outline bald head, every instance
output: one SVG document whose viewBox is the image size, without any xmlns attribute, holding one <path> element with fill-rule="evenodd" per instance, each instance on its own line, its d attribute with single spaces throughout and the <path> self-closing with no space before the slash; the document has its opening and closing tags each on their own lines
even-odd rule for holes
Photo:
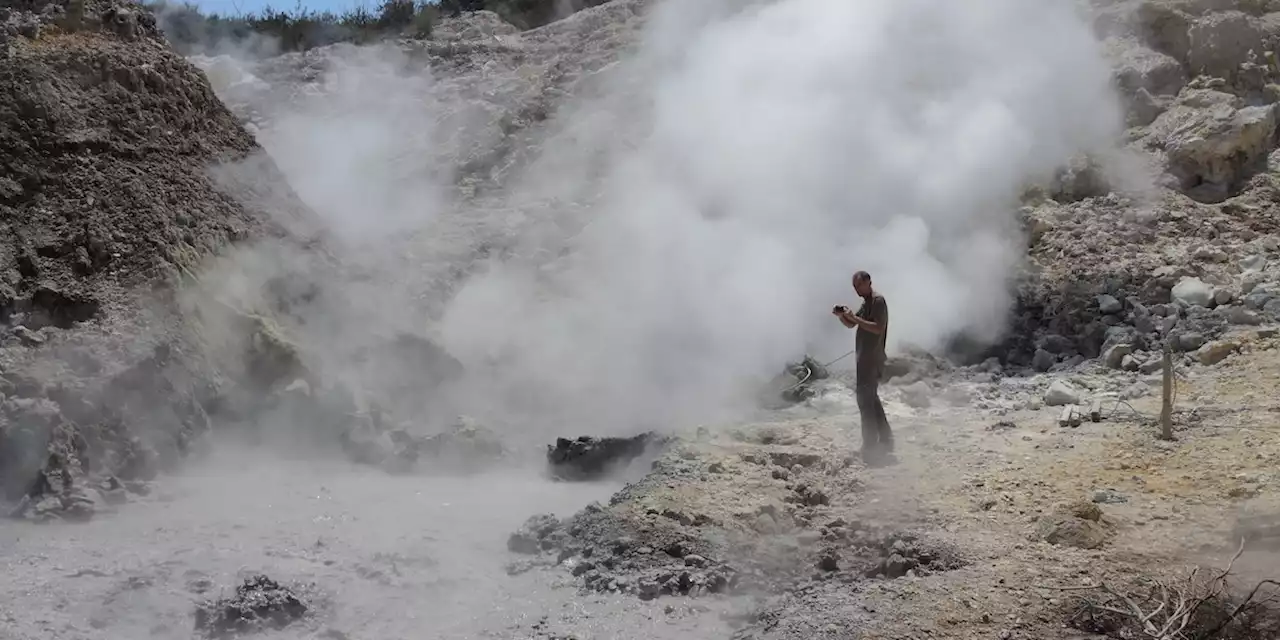
<svg viewBox="0 0 1280 640">
<path fill-rule="evenodd" d="M 871 294 L 872 288 L 872 282 L 870 274 L 865 271 L 859 270 L 852 275 L 852 285 L 856 293 L 862 297 L 866 297 Z"/>
</svg>

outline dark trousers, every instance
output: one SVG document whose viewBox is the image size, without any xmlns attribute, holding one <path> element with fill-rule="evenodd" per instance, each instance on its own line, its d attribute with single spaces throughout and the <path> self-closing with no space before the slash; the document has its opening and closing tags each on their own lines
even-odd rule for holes
<svg viewBox="0 0 1280 640">
<path fill-rule="evenodd" d="M 855 392 L 861 419 L 862 449 L 864 456 L 892 452 L 894 447 L 892 432 L 881 401 L 878 394 L 878 388 L 883 368 L 883 364 L 868 357 L 864 363 L 861 358 L 856 367 L 856 383 Z"/>
</svg>

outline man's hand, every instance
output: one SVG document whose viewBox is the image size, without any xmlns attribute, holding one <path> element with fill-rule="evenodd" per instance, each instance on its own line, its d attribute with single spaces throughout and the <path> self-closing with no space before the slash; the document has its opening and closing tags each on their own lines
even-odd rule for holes
<svg viewBox="0 0 1280 640">
<path fill-rule="evenodd" d="M 856 317 L 848 307 L 842 305 L 838 305 L 833 308 L 832 312 L 846 328 L 857 328 L 859 318 Z"/>
</svg>

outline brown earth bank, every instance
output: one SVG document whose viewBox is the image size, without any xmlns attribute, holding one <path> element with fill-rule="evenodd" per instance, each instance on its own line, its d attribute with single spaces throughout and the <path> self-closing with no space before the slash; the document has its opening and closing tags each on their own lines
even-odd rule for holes
<svg viewBox="0 0 1280 640">
<path fill-rule="evenodd" d="M 337 450 L 342 432 L 371 420 L 342 393 L 324 395 L 325 411 L 316 410 L 317 397 L 338 387 L 314 375 L 315 359 L 303 354 L 289 331 L 315 311 L 307 305 L 335 304 L 315 282 L 338 283 L 341 266 L 325 248 L 320 224 L 259 145 L 217 97 L 204 74 L 170 49 L 148 13 L 130 4 L 82 3 L 36 5 L 18 2 L 1 7 L 0 106 L 0 225 L 0 318 L 4 336 L 0 356 L 0 493 L 17 503 L 13 514 L 36 518 L 84 518 L 141 488 L 161 470 L 174 469 L 214 425 L 240 425 L 253 432 L 262 415 L 287 411 L 325 413 L 315 432 Z M 427 365 L 449 376 L 449 357 L 423 338 L 401 334 L 375 337 L 352 348 L 382 353 L 380 365 L 423 373 Z M 236 278 L 240 287 L 233 293 L 224 282 Z"/>
<path fill-rule="evenodd" d="M 248 194 L 232 184 L 219 184 L 209 169 L 220 163 L 241 160 L 262 152 L 213 93 L 205 77 L 169 49 L 148 15 L 124 5 L 86 3 L 40 6 L 9 2 L 3 8 L 0 79 L 4 87 L 0 149 L 4 171 L 0 213 L 4 224 L 2 302 L 4 330 L 3 368 L 4 422 L 0 430 L 1 488 L 8 498 L 49 499 L 48 510 L 88 514 L 97 498 L 89 483 L 106 477 L 135 482 L 153 477 L 157 468 L 171 465 L 208 426 L 208 408 L 212 406 L 211 372 L 183 333 L 173 302 L 180 272 L 232 244 L 285 235 Z M 286 197 L 269 204 L 305 214 L 301 204 Z"/>
</svg>

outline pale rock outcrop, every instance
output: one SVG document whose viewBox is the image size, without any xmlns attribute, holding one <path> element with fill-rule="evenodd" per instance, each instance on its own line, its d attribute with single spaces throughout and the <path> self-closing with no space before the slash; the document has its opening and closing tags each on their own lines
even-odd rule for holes
<svg viewBox="0 0 1280 640">
<path fill-rule="evenodd" d="M 1276 115 L 1274 105 L 1246 106 L 1236 97 L 1218 91 L 1188 88 L 1179 97 L 1177 104 L 1159 116 L 1151 126 L 1147 139 L 1148 146 L 1165 150 L 1167 172 L 1177 181 L 1177 187 L 1195 199 L 1207 202 L 1221 201 L 1236 191 L 1266 160 L 1275 143 Z"/>
<path fill-rule="evenodd" d="M 1252 50 L 1257 56 L 1263 52 L 1263 31 L 1259 20 L 1240 11 L 1213 12 L 1195 21 L 1188 29 L 1188 54 L 1187 63 L 1192 74 L 1213 76 L 1233 80 L 1239 71 L 1239 66 Z"/>
</svg>

